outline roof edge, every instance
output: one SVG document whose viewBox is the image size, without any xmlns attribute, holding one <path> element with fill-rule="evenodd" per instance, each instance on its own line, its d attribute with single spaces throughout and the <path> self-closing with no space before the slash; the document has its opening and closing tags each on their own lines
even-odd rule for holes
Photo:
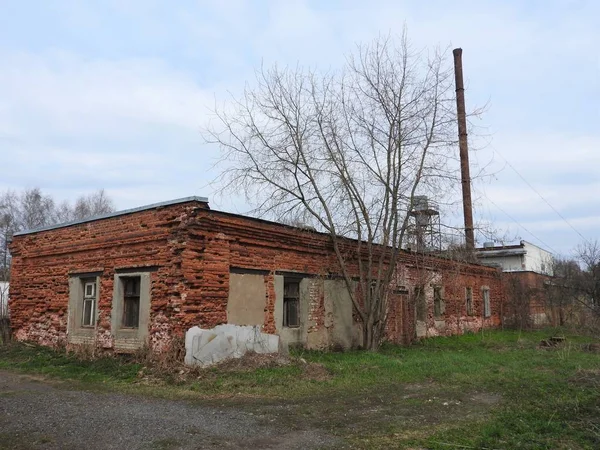
<svg viewBox="0 0 600 450">
<path fill-rule="evenodd" d="M 93 216 L 83 219 L 66 222 L 42 227 L 32 229 L 14 233 L 14 236 L 19 236 L 66 227 L 119 216 L 162 207 L 191 202 L 195 202 L 208 203 L 208 197 L 190 196 L 182 198 L 161 202 L 105 214 Z"/>
<path fill-rule="evenodd" d="M 523 248 L 508 248 L 495 248 L 484 250 L 485 251 L 477 250 L 475 253 L 477 257 L 482 258 L 492 257 L 499 256 L 508 256 L 523 255 L 527 254 L 527 250 Z"/>
</svg>

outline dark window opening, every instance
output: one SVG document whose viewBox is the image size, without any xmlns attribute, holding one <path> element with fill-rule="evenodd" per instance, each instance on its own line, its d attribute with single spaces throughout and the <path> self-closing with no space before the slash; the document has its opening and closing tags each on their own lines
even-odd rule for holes
<svg viewBox="0 0 600 450">
<path fill-rule="evenodd" d="M 426 321 L 427 317 L 427 308 L 424 289 L 421 285 L 414 288 L 414 293 L 416 305 L 416 316 L 418 321 Z"/>
<path fill-rule="evenodd" d="M 83 288 L 83 297 L 82 318 L 81 327 L 94 327 L 96 322 L 96 282 L 92 279 L 86 279 L 82 280 Z"/>
<path fill-rule="evenodd" d="M 484 304 L 484 317 L 487 317 L 486 318 L 491 316 L 490 293 L 490 292 L 488 288 L 484 288 L 482 292 Z"/>
<path fill-rule="evenodd" d="M 439 318 L 441 317 L 443 313 L 442 308 L 442 291 L 441 287 L 437 286 L 435 287 L 434 288 L 434 314 L 435 318 Z"/>
<path fill-rule="evenodd" d="M 137 276 L 131 277 L 122 277 L 121 280 L 123 288 L 123 313 L 122 328 L 138 328 L 139 324 L 140 292 L 141 277 Z"/>
<path fill-rule="evenodd" d="M 473 292 L 471 287 L 467 287 L 466 290 L 466 303 L 467 315 L 473 315 Z"/>
<path fill-rule="evenodd" d="M 377 298 L 379 293 L 377 287 L 377 282 L 376 280 L 372 280 L 370 284 L 370 296 L 371 302 L 374 302 Z"/>
<path fill-rule="evenodd" d="M 284 280 L 283 316 L 283 327 L 300 327 L 299 309 L 300 289 L 300 282 L 297 280 L 292 281 Z"/>
</svg>

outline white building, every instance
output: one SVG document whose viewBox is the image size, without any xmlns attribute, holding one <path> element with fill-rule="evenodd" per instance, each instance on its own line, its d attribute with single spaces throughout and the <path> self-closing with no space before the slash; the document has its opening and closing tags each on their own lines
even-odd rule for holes
<svg viewBox="0 0 600 450">
<path fill-rule="evenodd" d="M 494 243 L 485 243 L 483 248 L 476 249 L 476 255 L 481 263 L 502 268 L 503 272 L 528 271 L 553 276 L 553 255 L 549 252 L 527 241 L 521 240 L 519 244 L 504 246 L 495 246 Z"/>
</svg>

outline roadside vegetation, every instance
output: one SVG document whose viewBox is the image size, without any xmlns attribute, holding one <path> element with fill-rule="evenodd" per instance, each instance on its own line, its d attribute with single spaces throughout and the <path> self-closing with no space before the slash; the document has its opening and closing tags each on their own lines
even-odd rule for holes
<svg viewBox="0 0 600 450">
<path fill-rule="evenodd" d="M 154 360 L 142 355 L 121 359 L 83 356 L 45 348 L 14 343 L 0 347 L 0 369 L 45 376 L 58 381 L 57 386 L 115 390 L 142 395 L 155 395 L 246 409 L 266 421 L 277 419 L 293 429 L 317 427 L 344 438 L 353 448 L 417 448 L 438 449 L 459 448 L 600 449 L 600 339 L 562 330 L 543 330 L 532 332 L 496 331 L 453 337 L 428 339 L 411 347 L 384 346 L 379 352 L 348 352 L 344 353 L 294 352 L 289 359 L 254 355 L 212 369 L 191 369 Z M 565 336 L 565 341 L 556 342 L 547 340 L 556 335 Z"/>
</svg>

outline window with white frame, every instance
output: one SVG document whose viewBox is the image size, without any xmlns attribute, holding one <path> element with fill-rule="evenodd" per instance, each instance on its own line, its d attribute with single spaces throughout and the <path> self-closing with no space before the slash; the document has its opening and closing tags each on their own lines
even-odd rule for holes
<svg viewBox="0 0 600 450">
<path fill-rule="evenodd" d="M 82 327 L 94 327 L 96 323 L 96 297 L 97 285 L 95 279 L 82 279 L 83 291 L 82 319 L 81 324 Z"/>
</svg>

